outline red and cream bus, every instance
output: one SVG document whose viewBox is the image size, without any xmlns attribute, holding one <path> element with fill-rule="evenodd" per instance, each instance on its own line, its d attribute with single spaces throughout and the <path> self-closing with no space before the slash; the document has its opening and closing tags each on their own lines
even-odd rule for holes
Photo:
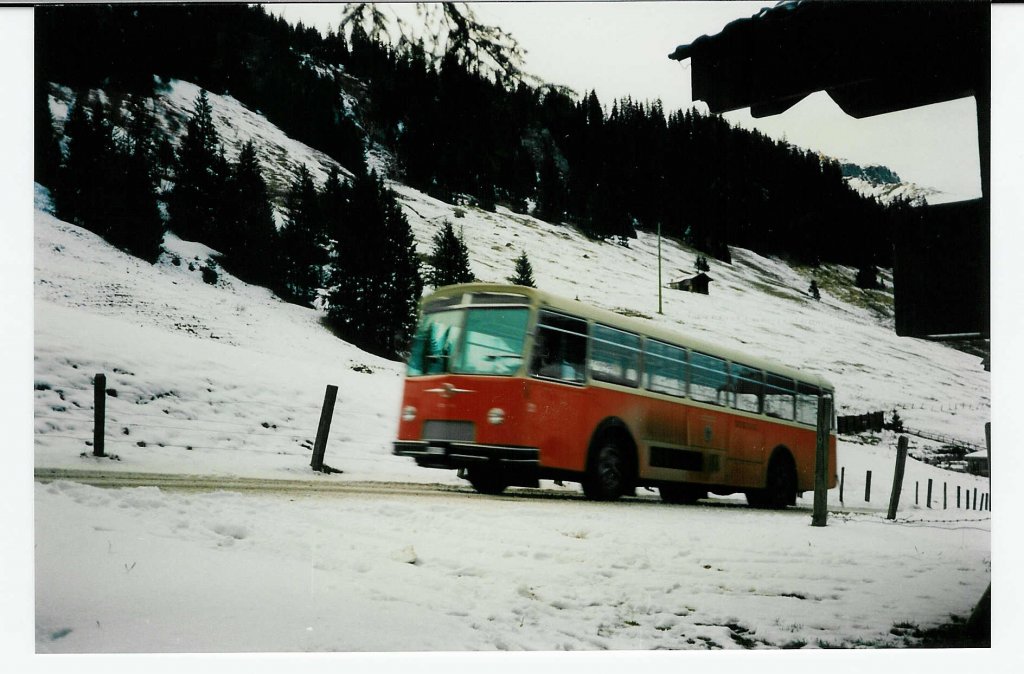
<svg viewBox="0 0 1024 674">
<path fill-rule="evenodd" d="M 823 378 L 682 336 L 651 324 L 529 288 L 508 285 L 464 284 L 441 288 L 423 299 L 408 362 L 398 435 L 393 454 L 412 457 L 420 466 L 458 470 L 479 492 L 495 494 L 510 486 L 538 486 L 540 479 L 579 481 L 590 499 L 611 500 L 634 492 L 638 486 L 657 487 L 665 502 L 693 502 L 709 494 L 745 493 L 752 506 L 780 508 L 794 503 L 797 493 L 813 490 L 817 415 L 820 397 L 834 392 Z M 828 444 L 829 468 L 835 467 L 834 416 Z M 834 488 L 837 479 L 833 471 L 827 482 Z"/>
</svg>

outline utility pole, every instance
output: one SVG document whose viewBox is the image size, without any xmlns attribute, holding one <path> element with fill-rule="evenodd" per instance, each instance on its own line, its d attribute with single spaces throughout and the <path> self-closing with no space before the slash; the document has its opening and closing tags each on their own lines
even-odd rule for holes
<svg viewBox="0 0 1024 674">
<path fill-rule="evenodd" d="M 662 266 L 661 243 L 661 223 L 659 220 L 657 229 L 658 241 L 658 313 L 663 315 L 662 306 Z"/>
</svg>

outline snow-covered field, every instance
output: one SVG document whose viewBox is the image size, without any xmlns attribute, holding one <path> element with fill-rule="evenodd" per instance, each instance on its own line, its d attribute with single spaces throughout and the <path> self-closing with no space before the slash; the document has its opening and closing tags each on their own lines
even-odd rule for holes
<svg viewBox="0 0 1024 674">
<path fill-rule="evenodd" d="M 897 522 L 883 519 L 892 478 L 895 437 L 889 433 L 839 444 L 838 460 L 846 475 L 843 504 L 833 489 L 829 527 L 810 528 L 809 497 L 788 512 L 768 513 L 741 507 L 742 498 L 718 498 L 690 507 L 661 505 L 651 493 L 615 505 L 585 502 L 574 485 L 561 488 L 569 498 L 464 496 L 302 495 L 180 492 L 154 488 L 100 489 L 64 481 L 34 485 L 35 648 L 39 653 L 582 650 L 718 649 L 906 645 L 913 626 L 928 628 L 969 613 L 990 582 L 993 564 L 989 512 L 954 509 L 956 488 L 988 491 L 988 481 L 909 461 Z M 373 357 L 336 339 L 321 325 L 321 313 L 287 304 L 222 272 L 216 287 L 203 282 L 200 269 L 213 252 L 168 235 L 166 256 L 152 266 L 113 250 L 97 237 L 48 214 L 46 194 L 38 191 L 34 238 L 34 467 L 346 481 L 461 482 L 450 472 L 425 470 L 390 454 L 402 384 L 402 366 Z M 589 241 L 572 230 L 513 213 L 453 207 L 396 184 L 422 253 L 444 217 L 462 229 L 478 278 L 499 281 L 512 274 L 514 258 L 527 251 L 540 287 L 604 307 L 640 313 L 654 322 L 826 375 L 836 386 L 840 414 L 897 409 L 908 426 L 982 444 L 991 409 L 989 378 L 977 358 L 935 344 L 895 336 L 883 296 L 873 310 L 851 300 L 849 284 L 824 287 L 821 303 L 806 295 L 812 272 L 738 249 L 732 266 L 712 262 L 710 297 L 664 290 L 664 316 L 657 313 L 656 239 L 644 233 L 627 247 Z M 308 465 L 325 387 L 340 386 L 326 462 L 344 473 L 312 474 Z M 108 460 L 91 457 L 92 376 L 107 376 Z M 665 281 L 694 269 L 695 252 L 665 240 Z M 323 163 L 321 154 L 284 142 L 291 162 Z M 923 501 L 928 478 L 936 486 L 931 509 Z M 275 131 L 254 114 L 245 128 Z M 873 471 L 871 500 L 864 497 L 867 470 Z M 831 268 L 832 277 L 853 277 L 853 269 Z M 942 486 L 947 484 L 950 509 L 942 509 Z M 187 86 L 167 94 L 191 100 Z M 912 451 L 928 451 L 925 441 L 912 440 Z M 211 94 L 215 110 L 232 104 Z"/>
</svg>

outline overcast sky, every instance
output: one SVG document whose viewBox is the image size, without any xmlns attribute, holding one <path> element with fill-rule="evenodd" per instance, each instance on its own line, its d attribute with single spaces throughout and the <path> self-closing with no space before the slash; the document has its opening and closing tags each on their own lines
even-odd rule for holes
<svg viewBox="0 0 1024 674">
<path fill-rule="evenodd" d="M 702 35 L 717 33 L 731 20 L 751 16 L 773 2 L 487 2 L 471 4 L 479 19 L 502 27 L 514 35 L 526 52 L 526 70 L 547 82 L 566 85 L 582 93 L 594 89 L 607 108 L 617 98 L 629 95 L 638 100 L 661 99 L 667 111 L 692 106 L 689 61 L 681 63 L 666 58 L 677 45 L 688 43 Z M 724 115 L 732 122 L 750 128 L 755 126 L 773 137 L 862 164 L 885 164 L 906 180 L 966 198 L 981 196 L 974 99 L 966 99 L 858 120 L 845 115 L 824 92 L 810 96 L 781 115 L 754 121 L 746 109 Z M 271 10 L 320 28 L 337 27 L 342 6 L 322 3 L 313 5 L 292 4 L 271 6 Z M 397 6 L 403 17 L 416 18 L 412 5 Z"/>
</svg>

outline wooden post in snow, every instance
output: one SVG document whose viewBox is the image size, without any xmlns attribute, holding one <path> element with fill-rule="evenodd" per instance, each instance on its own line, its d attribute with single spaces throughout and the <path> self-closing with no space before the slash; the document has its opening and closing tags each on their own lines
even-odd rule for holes
<svg viewBox="0 0 1024 674">
<path fill-rule="evenodd" d="M 839 496 L 840 503 L 844 503 L 844 494 L 845 472 L 845 467 L 842 467 L 840 475 Z"/>
<path fill-rule="evenodd" d="M 894 521 L 900 498 L 905 469 L 906 460 L 909 442 L 907 436 L 900 436 L 898 440 L 898 448 L 891 495 L 889 507 L 887 515 L 887 519 Z"/>
<path fill-rule="evenodd" d="M 312 469 L 320 472 L 324 472 L 324 456 L 338 390 L 338 386 L 328 385 L 326 389 L 323 405 L 312 456 L 311 465 Z"/>
<path fill-rule="evenodd" d="M 823 527 L 827 525 L 827 506 L 829 441 L 832 416 L 832 397 L 826 395 L 819 398 L 817 421 L 817 438 L 815 468 L 814 499 L 812 519 L 812 526 Z"/>
<path fill-rule="evenodd" d="M 104 440 L 106 381 L 105 374 L 99 373 L 94 376 L 94 422 L 93 445 L 93 455 L 99 457 L 105 456 Z"/>
<path fill-rule="evenodd" d="M 932 507 L 933 480 L 933 479 L 929 477 L 927 484 L 927 509 Z"/>
<path fill-rule="evenodd" d="M 871 482 L 872 474 L 872 470 L 866 471 L 865 494 L 865 502 L 870 502 Z"/>
</svg>

